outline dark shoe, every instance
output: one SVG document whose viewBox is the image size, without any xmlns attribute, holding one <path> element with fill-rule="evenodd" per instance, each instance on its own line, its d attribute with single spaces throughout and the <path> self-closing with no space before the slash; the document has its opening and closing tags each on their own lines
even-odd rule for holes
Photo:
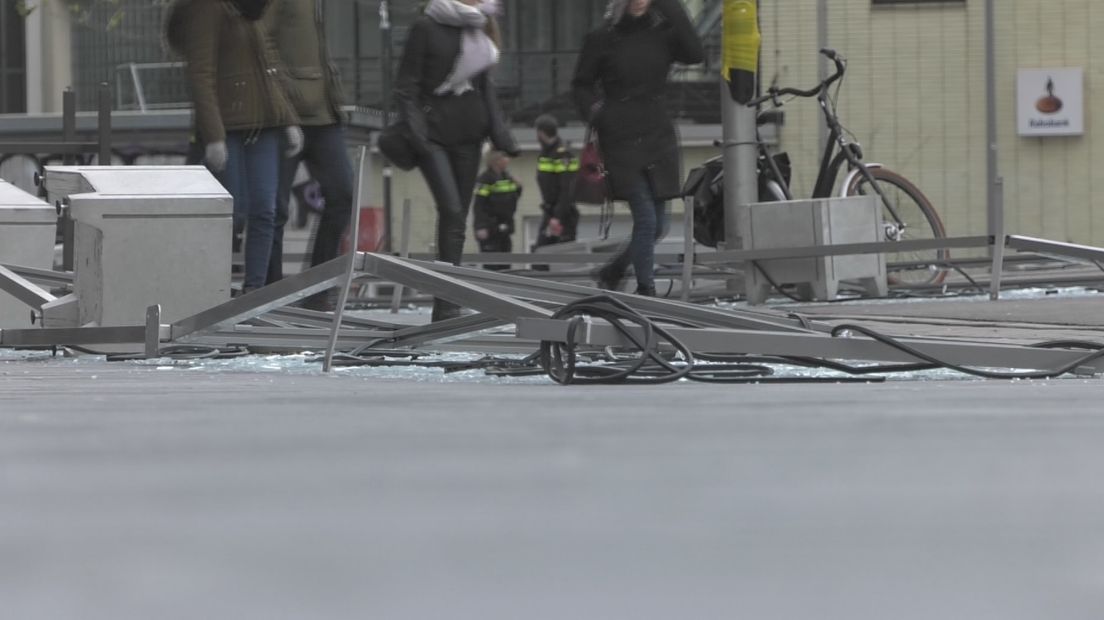
<svg viewBox="0 0 1104 620">
<path fill-rule="evenodd" d="M 644 287 L 639 285 L 635 292 L 636 295 L 650 297 L 656 297 L 656 289 L 653 287 Z"/>
<path fill-rule="evenodd" d="M 592 273 L 592 277 L 596 280 L 597 287 L 604 290 L 617 291 L 621 290 L 625 276 L 624 272 L 618 273 L 612 273 L 607 266 L 599 269 Z"/>
<path fill-rule="evenodd" d="M 434 299 L 434 303 L 431 318 L 432 322 L 442 321 L 458 317 L 462 315 L 462 310 L 460 306 L 440 299 Z"/>
</svg>

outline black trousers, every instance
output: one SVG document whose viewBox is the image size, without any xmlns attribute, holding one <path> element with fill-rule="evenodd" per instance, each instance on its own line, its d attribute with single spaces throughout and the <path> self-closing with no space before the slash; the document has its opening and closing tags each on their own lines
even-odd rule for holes
<svg viewBox="0 0 1104 620">
<path fill-rule="evenodd" d="M 433 146 L 428 154 L 422 157 L 419 167 L 434 199 L 438 215 L 437 232 L 437 255 L 439 260 L 458 265 L 463 254 L 467 218 L 481 159 L 481 144 L 471 144 L 452 147 Z"/>
<path fill-rule="evenodd" d="M 493 232 L 486 240 L 479 240 L 480 252 L 499 252 L 508 253 L 512 251 L 512 240 L 510 235 L 502 232 Z M 510 268 L 509 264 L 485 264 L 484 268 L 490 270 L 506 270 Z"/>
<path fill-rule="evenodd" d="M 445 147 L 433 144 L 428 152 L 421 157 L 419 167 L 434 199 L 438 215 L 437 230 L 437 256 L 438 260 L 458 265 L 462 259 L 468 213 L 481 161 L 481 143 Z M 434 300 L 434 321 L 459 314 L 459 306 L 441 300 Z"/>
<path fill-rule="evenodd" d="M 284 158 L 279 177 L 275 226 L 272 254 L 270 259 L 267 283 L 271 283 L 282 278 L 283 235 L 285 226 L 289 218 L 289 206 L 291 189 L 300 162 L 305 163 L 310 174 L 319 184 L 325 205 L 312 240 L 310 266 L 315 266 L 336 258 L 339 253 L 341 240 L 350 221 L 353 209 L 353 173 L 348 156 L 343 127 L 339 123 L 322 126 L 303 126 L 304 144 L 302 152 L 296 157 Z"/>
</svg>

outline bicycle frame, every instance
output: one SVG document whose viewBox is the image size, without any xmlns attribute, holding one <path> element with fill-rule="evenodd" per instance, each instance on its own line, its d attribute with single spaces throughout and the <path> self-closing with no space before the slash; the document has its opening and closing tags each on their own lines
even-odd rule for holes
<svg viewBox="0 0 1104 620">
<path fill-rule="evenodd" d="M 838 79 L 842 81 L 845 65 L 837 60 L 837 74 L 824 82 L 816 89 L 815 96 L 826 122 L 829 133 L 821 159 L 817 177 L 812 194 L 814 199 L 831 197 L 842 167 L 846 163 L 849 170 L 857 170 L 878 195 L 887 211 L 894 220 L 898 231 L 903 230 L 905 225 L 900 216 L 861 160 L 861 149 L 857 144 L 846 141 L 844 128 L 833 111 L 827 94 L 829 85 Z M 769 174 L 782 190 L 787 200 L 793 200 L 792 191 L 779 170 L 762 139 L 757 139 L 760 157 L 768 163 L 765 172 Z"/>
</svg>

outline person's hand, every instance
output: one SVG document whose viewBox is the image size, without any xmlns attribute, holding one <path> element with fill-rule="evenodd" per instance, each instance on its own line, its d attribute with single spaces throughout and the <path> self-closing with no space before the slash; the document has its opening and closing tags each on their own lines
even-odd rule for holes
<svg viewBox="0 0 1104 620">
<path fill-rule="evenodd" d="M 291 158 L 300 154 L 304 145 L 304 135 L 302 129 L 298 126 L 291 125 L 286 128 L 287 147 L 285 151 L 285 157 Z"/>
<path fill-rule="evenodd" d="M 216 173 L 222 173 L 226 168 L 228 157 L 228 150 L 225 141 L 220 141 L 206 145 L 205 150 L 205 161 L 209 169 Z"/>
<path fill-rule="evenodd" d="M 548 225 L 548 235 L 554 237 L 558 237 L 562 235 L 563 231 L 563 227 L 561 222 L 556 218 L 550 218 Z"/>
<path fill-rule="evenodd" d="M 478 240 L 485 240 L 489 238 L 489 229 L 478 229 L 475 231 L 475 235 Z"/>
</svg>

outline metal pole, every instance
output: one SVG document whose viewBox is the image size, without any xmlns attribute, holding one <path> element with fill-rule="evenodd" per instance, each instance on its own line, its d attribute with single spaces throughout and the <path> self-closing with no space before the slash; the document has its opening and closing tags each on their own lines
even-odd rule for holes
<svg viewBox="0 0 1104 620">
<path fill-rule="evenodd" d="M 999 209 L 994 212 L 996 219 L 994 223 L 997 233 L 991 236 L 990 251 L 992 255 L 992 260 L 990 286 L 990 300 L 995 301 L 999 300 L 1002 280 L 1006 240 L 1003 218 L 1003 210 Z M 998 177 L 994 188 L 998 199 L 998 203 L 1003 202 L 1003 179 Z"/>
<path fill-rule="evenodd" d="M 408 198 L 403 200 L 400 245 L 400 257 L 405 258 L 409 258 L 409 249 L 411 218 L 411 200 Z M 392 314 L 397 314 L 399 311 L 404 291 L 404 286 L 400 283 L 395 283 L 392 296 L 392 301 L 390 310 Z"/>
<path fill-rule="evenodd" d="M 104 82 L 100 84 L 98 107 L 98 152 L 100 165 L 111 165 L 112 141 L 112 92 L 108 83 Z"/>
<path fill-rule="evenodd" d="M 323 360 L 323 372 L 329 372 L 332 367 L 332 361 L 338 340 L 345 306 L 348 298 L 349 290 L 356 273 L 356 259 L 358 255 L 359 225 L 359 214 L 355 214 L 351 224 L 351 239 L 350 248 L 347 254 L 347 271 L 343 282 L 340 286 L 338 299 L 335 309 L 329 342 Z M 361 145 L 359 149 L 357 161 L 358 170 L 356 186 L 356 195 L 360 195 L 363 188 L 363 171 L 367 154 L 367 146 Z"/>
<path fill-rule="evenodd" d="M 994 0 L 985 0 L 985 35 L 986 81 L 987 131 L 987 234 L 994 237 L 1001 233 L 1000 224 L 1003 220 L 1003 210 L 1002 189 L 999 182 L 997 128 L 996 60 L 995 17 Z M 999 240 L 994 239 L 994 246 Z"/>
<path fill-rule="evenodd" d="M 690 197 L 684 197 L 683 204 L 684 247 L 682 261 L 681 293 L 680 297 L 682 301 L 689 302 L 692 283 L 692 275 L 694 262 L 693 211 L 694 199 Z"/>
<path fill-rule="evenodd" d="M 829 48 L 828 7 L 828 0 L 818 0 L 817 9 L 817 19 L 818 49 L 824 49 Z M 818 115 L 819 120 L 818 145 L 818 152 L 824 152 L 827 143 L 829 131 L 826 120 L 823 115 Z M 830 70 L 829 66 L 830 60 L 822 55 L 818 55 L 818 79 L 823 82 L 829 75 Z"/>
<path fill-rule="evenodd" d="M 68 144 L 76 141 L 76 103 L 75 94 L 71 88 L 67 88 L 63 93 L 62 137 L 62 141 Z M 66 165 L 73 165 L 75 162 L 75 156 L 71 154 L 65 154 L 62 161 Z"/>
<path fill-rule="evenodd" d="M 723 132 L 725 232 L 725 249 L 738 249 L 742 247 L 738 217 L 741 209 L 757 200 L 758 186 L 756 175 L 756 167 L 758 154 L 756 128 L 757 111 L 744 104 L 754 97 L 759 43 L 757 17 L 754 3 L 743 0 L 725 0 L 724 33 L 723 38 L 727 57 L 724 62 L 727 74 L 721 84 Z M 740 70 L 740 64 L 747 66 Z M 748 61 L 753 56 L 753 63 Z"/>
<path fill-rule="evenodd" d="M 392 95 L 392 28 L 390 18 L 388 0 L 381 0 L 379 6 L 381 53 L 382 118 L 384 128 L 390 124 L 390 111 Z M 390 252 L 392 248 L 392 182 L 393 170 L 389 161 L 384 156 L 383 161 L 383 184 L 382 188 L 384 216 L 383 218 L 384 228 L 382 232 L 382 252 Z"/>
</svg>

